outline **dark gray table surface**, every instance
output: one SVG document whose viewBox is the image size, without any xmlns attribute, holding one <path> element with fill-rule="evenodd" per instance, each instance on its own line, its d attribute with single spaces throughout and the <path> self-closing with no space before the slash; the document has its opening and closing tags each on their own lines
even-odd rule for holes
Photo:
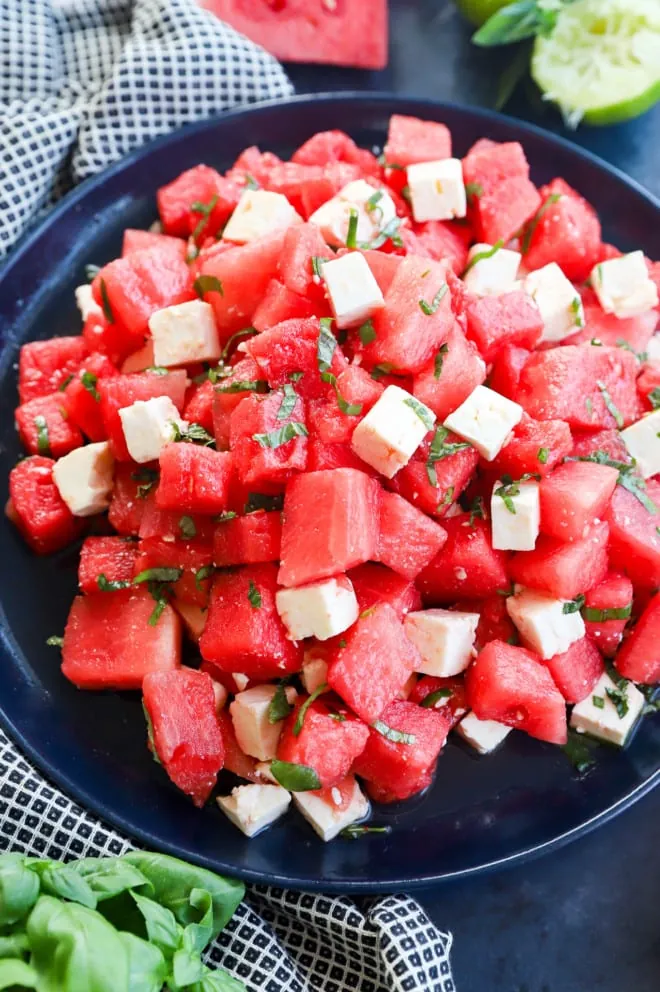
<svg viewBox="0 0 660 992">
<path fill-rule="evenodd" d="M 419 898 L 435 921 L 455 932 L 453 959 L 458 992 L 658 992 L 660 985 L 660 789 L 600 830 L 542 859 L 511 870 L 426 891 Z M 469 28 L 445 0 L 391 0 L 390 64 L 383 73 L 299 65 L 287 67 L 299 93 L 330 90 L 384 90 L 481 106 L 491 106 L 495 79 L 507 53 L 479 51 L 469 44 Z M 567 136 L 619 167 L 660 196 L 660 104 L 642 118 L 616 127 L 580 130 Z M 508 112 L 566 135 L 558 115 L 524 91 L 508 106 Z"/>
</svg>

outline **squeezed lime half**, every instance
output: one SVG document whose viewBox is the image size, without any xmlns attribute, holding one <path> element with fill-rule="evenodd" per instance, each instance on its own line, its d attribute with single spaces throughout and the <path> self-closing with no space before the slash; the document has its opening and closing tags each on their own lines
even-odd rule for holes
<svg viewBox="0 0 660 992">
<path fill-rule="evenodd" d="M 531 65 L 532 76 L 544 93 L 544 98 L 558 104 L 568 126 L 575 127 L 581 120 L 594 125 L 612 124 L 635 117 L 649 109 L 660 97 L 660 0 L 577 0 L 559 11 L 555 26 L 548 36 L 538 36 L 535 41 Z"/>
</svg>

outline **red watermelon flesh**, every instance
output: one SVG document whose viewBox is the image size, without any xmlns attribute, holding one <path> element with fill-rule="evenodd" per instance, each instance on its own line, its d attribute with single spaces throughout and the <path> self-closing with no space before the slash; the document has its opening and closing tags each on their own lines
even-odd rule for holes
<svg viewBox="0 0 660 992">
<path fill-rule="evenodd" d="M 348 575 L 353 585 L 360 611 L 364 612 L 379 604 L 386 603 L 391 606 L 400 620 L 410 611 L 422 609 L 422 599 L 414 583 L 379 564 L 368 562 L 351 570 Z"/>
<path fill-rule="evenodd" d="M 629 614 L 632 608 L 633 596 L 633 585 L 628 577 L 620 573 L 612 571 L 607 574 L 602 582 L 587 592 L 585 598 L 585 610 L 612 611 L 623 611 L 624 617 L 608 619 L 589 620 L 585 611 L 585 626 L 588 634 L 603 655 L 610 657 L 614 655 L 621 642 L 627 621 L 625 614 Z"/>
<path fill-rule="evenodd" d="M 572 644 L 566 652 L 552 657 L 544 662 L 548 669 L 555 683 L 568 703 L 578 703 L 589 694 L 604 670 L 603 662 L 598 649 L 590 638 L 586 636 Z"/>
</svg>

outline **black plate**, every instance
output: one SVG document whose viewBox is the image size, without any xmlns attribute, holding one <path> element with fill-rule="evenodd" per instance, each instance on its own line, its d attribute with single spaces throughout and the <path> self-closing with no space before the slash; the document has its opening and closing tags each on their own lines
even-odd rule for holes
<svg viewBox="0 0 660 992">
<path fill-rule="evenodd" d="M 0 635 L 3 671 L 0 687 L 0 718 L 20 747 L 49 777 L 88 808 L 147 845 L 247 879 L 304 888 L 351 891 L 395 890 L 479 872 L 557 847 L 615 815 L 655 785 L 660 777 L 660 720 L 646 719 L 626 752 L 601 748 L 597 768 L 579 781 L 561 750 L 513 732 L 497 754 L 481 760 L 452 742 L 440 760 L 435 784 L 427 794 L 399 806 L 377 811 L 376 820 L 393 825 L 392 834 L 323 844 L 294 813 L 255 840 L 247 841 L 213 805 L 198 813 L 149 757 L 139 699 L 130 695 L 79 692 L 60 675 L 58 652 L 44 644 L 49 635 L 62 632 L 76 584 L 76 554 L 70 553 L 45 560 L 33 556 L 4 517 L 0 527 L 2 554 Z M 80 332 L 72 290 L 84 280 L 84 263 L 102 263 L 119 254 L 124 227 L 147 227 L 155 217 L 155 189 L 199 161 L 224 169 L 250 143 L 286 155 L 317 130 L 343 128 L 365 147 L 381 146 L 392 111 L 447 122 L 459 156 L 479 137 L 523 141 L 537 184 L 560 174 L 593 202 L 603 221 L 606 237 L 624 249 L 640 248 L 657 258 L 660 205 L 639 187 L 597 159 L 550 134 L 488 112 L 398 97 L 350 95 L 306 98 L 230 114 L 186 129 L 152 144 L 75 190 L 19 248 L 0 273 L 0 330 L 7 343 L 0 357 L 0 499 L 6 499 L 8 473 L 20 454 L 12 413 L 17 402 L 15 362 L 22 341 Z"/>
</svg>

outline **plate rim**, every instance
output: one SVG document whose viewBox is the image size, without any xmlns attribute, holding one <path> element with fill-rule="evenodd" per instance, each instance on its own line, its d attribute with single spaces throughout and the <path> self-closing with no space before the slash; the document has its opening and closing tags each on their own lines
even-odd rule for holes
<svg viewBox="0 0 660 992">
<path fill-rule="evenodd" d="M 297 95 L 285 100 L 272 100 L 233 109 L 184 126 L 144 144 L 97 174 L 86 179 L 66 194 L 40 222 L 23 234 L 0 264 L 0 286 L 11 277 L 12 270 L 52 227 L 68 212 L 109 179 L 176 142 L 184 135 L 194 141 L 197 135 L 213 130 L 218 125 L 278 109 L 285 113 L 292 108 L 318 104 L 389 105 L 395 111 L 406 105 L 422 115 L 425 107 L 436 112 L 465 113 L 485 123 L 498 121 L 518 131 L 523 142 L 525 133 L 551 147 L 557 147 L 622 183 L 655 210 L 660 210 L 660 198 L 618 168 L 566 138 L 528 122 L 484 108 L 390 92 L 349 91 Z M 188 852 L 185 856 L 214 871 L 221 871 L 249 882 L 266 883 L 306 891 L 357 893 L 383 893 L 406 889 L 419 889 L 465 878 L 474 877 L 534 860 L 590 833 L 634 804 L 660 784 L 659 768 L 642 782 L 615 802 L 574 827 L 550 839 L 488 862 L 439 873 L 377 881 L 357 879 L 339 881 L 295 878 L 285 875 L 229 865 L 218 868 L 219 860 Z M 47 754 L 31 743 L 7 711 L 7 700 L 0 698 L 0 724 L 10 740 L 40 772 L 87 812 L 114 827 L 139 843 L 181 857 L 178 845 L 157 839 L 149 830 L 134 826 L 104 803 L 90 800 L 88 791 L 50 761 Z M 0 642 L 2 653 L 15 654 L 18 649 L 4 610 L 0 601 Z M 9 335 L 0 351 L 0 365 L 16 344 Z"/>
</svg>

